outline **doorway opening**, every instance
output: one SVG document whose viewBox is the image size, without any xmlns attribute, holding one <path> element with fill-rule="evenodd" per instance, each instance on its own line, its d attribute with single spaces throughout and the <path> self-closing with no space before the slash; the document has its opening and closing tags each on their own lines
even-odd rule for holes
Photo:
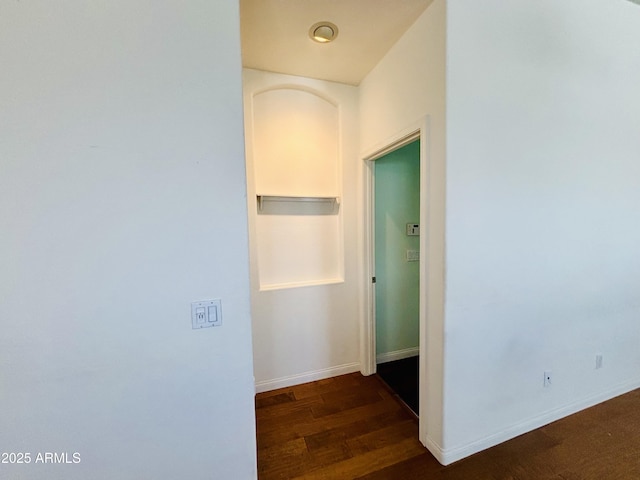
<svg viewBox="0 0 640 480">
<path fill-rule="evenodd" d="M 378 158 L 373 162 L 374 194 L 374 232 L 375 304 L 376 372 L 405 404 L 418 416 L 419 330 L 419 316 L 420 278 L 419 274 L 420 194 L 420 140 L 418 138 Z"/>
<path fill-rule="evenodd" d="M 363 155 L 364 167 L 363 173 L 364 195 L 363 201 L 364 239 L 364 279 L 368 287 L 364 290 L 363 301 L 364 318 L 361 334 L 361 371 L 365 376 L 379 372 L 376 336 L 376 290 L 377 284 L 375 251 L 376 247 L 375 162 L 389 154 L 417 142 L 414 147 L 419 151 L 419 170 L 416 174 L 419 178 L 419 219 L 407 221 L 418 225 L 418 234 L 417 261 L 409 263 L 417 264 L 418 276 L 417 284 L 418 296 L 418 329 L 417 356 L 415 348 L 401 350 L 398 356 L 406 355 L 418 363 L 418 402 L 417 411 L 419 426 L 419 439 L 424 446 L 428 445 L 428 421 L 431 417 L 427 402 L 429 395 L 428 383 L 427 342 L 428 321 L 427 316 L 427 299 L 429 218 L 428 214 L 429 182 L 429 162 L 428 153 L 429 117 L 427 116 L 404 129 Z M 406 261 L 407 250 L 415 250 L 411 247 L 403 249 Z M 402 226 L 406 235 L 406 221 Z M 416 253 L 410 252 L 413 258 Z"/>
</svg>

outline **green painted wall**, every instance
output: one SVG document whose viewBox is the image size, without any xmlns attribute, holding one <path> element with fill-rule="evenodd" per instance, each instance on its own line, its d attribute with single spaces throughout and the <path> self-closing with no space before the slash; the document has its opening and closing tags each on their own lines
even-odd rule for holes
<svg viewBox="0 0 640 480">
<path fill-rule="evenodd" d="M 419 346 L 419 261 L 407 262 L 406 257 L 406 250 L 419 250 L 419 236 L 406 236 L 406 223 L 419 223 L 419 188 L 420 148 L 419 139 L 375 161 L 375 262 L 376 284 L 376 351 L 378 355 Z"/>
</svg>

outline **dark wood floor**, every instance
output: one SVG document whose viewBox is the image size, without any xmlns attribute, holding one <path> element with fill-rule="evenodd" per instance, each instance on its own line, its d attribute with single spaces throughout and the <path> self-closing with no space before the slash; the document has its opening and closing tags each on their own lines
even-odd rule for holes
<svg viewBox="0 0 640 480">
<path fill-rule="evenodd" d="M 357 373 L 260 394 L 256 398 L 256 408 L 259 476 L 260 480 L 302 478 L 314 479 L 487 480 L 625 480 L 640 479 L 640 391 L 634 391 L 477 454 L 447 467 L 442 467 L 418 441 L 417 420 L 394 396 L 376 376 L 364 377 Z"/>
</svg>

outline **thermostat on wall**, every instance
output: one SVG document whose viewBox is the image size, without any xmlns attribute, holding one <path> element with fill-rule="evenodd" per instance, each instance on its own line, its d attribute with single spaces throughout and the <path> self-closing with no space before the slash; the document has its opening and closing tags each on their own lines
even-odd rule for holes
<svg viewBox="0 0 640 480">
<path fill-rule="evenodd" d="M 414 224 L 408 223 L 406 226 L 406 234 L 409 236 L 419 236 L 419 224 Z"/>
</svg>

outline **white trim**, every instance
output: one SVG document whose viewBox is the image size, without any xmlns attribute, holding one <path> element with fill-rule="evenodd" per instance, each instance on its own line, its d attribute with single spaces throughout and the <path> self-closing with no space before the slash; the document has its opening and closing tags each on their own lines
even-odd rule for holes
<svg viewBox="0 0 640 480">
<path fill-rule="evenodd" d="M 427 193 L 423 190 L 422 173 L 427 167 L 426 147 L 425 143 L 428 124 L 428 116 L 412 124 L 370 149 L 361 154 L 364 165 L 363 219 L 364 225 L 364 255 L 365 275 L 363 279 L 365 287 L 364 297 L 366 302 L 363 322 L 361 346 L 362 345 L 361 355 L 362 371 L 363 375 L 369 375 L 376 372 L 375 313 L 375 283 L 371 282 L 375 274 L 375 264 L 374 260 L 375 244 L 374 240 L 375 225 L 373 204 L 375 191 L 373 164 L 376 160 L 416 140 L 420 139 L 420 166 L 421 174 L 420 193 L 421 201 L 420 205 L 421 211 L 420 215 L 423 219 L 423 206 L 422 197 Z M 420 250 L 424 252 L 423 248 L 423 234 L 420 241 Z M 421 267 L 420 273 L 422 282 L 423 271 Z M 422 225 L 429 226 L 421 221 Z M 423 229 L 424 234 L 427 229 Z"/>
<path fill-rule="evenodd" d="M 365 161 L 370 161 L 375 160 L 404 146 L 419 138 L 421 131 L 424 126 L 425 120 L 421 119 L 420 121 L 414 123 L 387 139 L 381 142 L 377 145 L 365 151 L 361 156 Z"/>
<path fill-rule="evenodd" d="M 389 362 L 417 356 L 419 355 L 419 347 L 412 347 L 410 348 L 404 349 L 385 353 L 377 354 L 376 359 L 377 364 L 385 363 Z"/>
<path fill-rule="evenodd" d="M 356 372 L 360 370 L 360 363 L 355 362 L 328 368 L 306 372 L 299 374 L 268 380 L 261 381 L 255 383 L 255 387 L 256 393 L 260 393 L 277 389 L 306 383 L 351 373 Z"/>
<path fill-rule="evenodd" d="M 441 464 L 447 465 L 494 446 L 534 430 L 623 394 L 627 393 L 640 387 L 640 378 L 620 384 L 604 392 L 589 396 L 579 401 L 551 410 L 488 436 L 459 447 L 451 449 L 444 449 L 427 439 L 427 447 Z"/>
<path fill-rule="evenodd" d="M 374 233 L 375 229 L 373 204 L 375 187 L 373 162 L 365 159 L 363 163 L 363 215 L 362 219 L 363 231 L 363 252 L 362 264 L 364 268 L 364 275 L 362 279 L 364 287 L 363 293 L 364 305 L 361 323 L 361 346 L 360 357 L 363 375 L 376 374 L 376 353 L 375 316 L 376 302 L 375 284 L 372 279 L 375 275 L 375 266 L 374 255 L 375 247 L 374 243 L 375 237 Z"/>
<path fill-rule="evenodd" d="M 420 130 L 420 223 L 422 225 L 419 243 L 420 256 L 419 263 L 419 282 L 421 294 L 419 298 L 419 388 L 419 403 L 418 407 L 419 423 L 419 439 L 425 446 L 429 438 L 429 417 L 427 407 L 429 403 L 434 401 L 437 389 L 433 387 L 434 383 L 428 375 L 428 366 L 438 365 L 440 363 L 427 348 L 427 337 L 428 325 L 433 324 L 434 320 L 429 317 L 427 305 L 427 296 L 430 290 L 429 281 L 429 266 L 428 259 L 431 258 L 429 239 L 433 226 L 431 222 L 429 213 L 431 206 L 431 192 L 429 187 L 431 175 L 430 170 L 430 117 L 426 116 L 419 122 Z"/>
<path fill-rule="evenodd" d="M 445 455 L 442 448 L 438 443 L 434 441 L 429 437 L 427 436 L 423 444 L 436 459 L 439 463 L 443 465 L 448 465 L 444 461 Z M 453 462 L 448 462 L 451 463 Z"/>
</svg>

